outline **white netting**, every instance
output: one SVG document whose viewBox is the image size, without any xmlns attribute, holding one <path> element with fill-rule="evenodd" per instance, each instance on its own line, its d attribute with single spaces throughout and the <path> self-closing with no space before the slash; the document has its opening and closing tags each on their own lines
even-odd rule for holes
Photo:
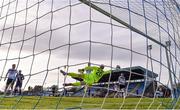
<svg viewBox="0 0 180 110">
<path fill-rule="evenodd" d="M 0 108 L 16 108 L 20 104 L 27 98 L 26 94 L 29 86 L 33 87 L 38 85 L 45 90 L 40 90 L 36 93 L 30 95 L 39 95 L 30 108 L 42 108 L 44 99 L 43 95 L 49 94 L 48 89 L 53 85 L 57 85 L 58 88 L 63 88 L 58 91 L 58 97 L 51 108 L 111 108 L 113 104 L 116 109 L 127 108 L 149 108 L 179 108 L 178 103 L 179 96 L 180 60 L 180 15 L 179 2 L 174 0 L 113 0 L 0 0 L 0 73 L 1 77 L 0 84 L 0 90 L 4 92 L 5 84 L 4 79 L 7 71 L 13 64 L 17 64 L 17 69 L 22 71 L 25 76 L 23 84 L 24 95 L 16 98 L 17 99 L 10 107 L 3 103 L 7 99 L 2 96 L 0 100 Z M 72 96 L 71 100 L 65 93 L 63 83 L 76 82 L 72 77 L 65 77 L 58 71 L 61 69 L 70 72 L 77 72 L 79 68 L 87 67 L 87 63 L 97 66 L 101 64 L 105 64 L 105 70 L 114 70 L 116 65 L 120 65 L 122 69 L 120 73 L 126 72 L 128 74 L 126 77 L 126 88 L 123 92 L 125 94 L 123 98 L 113 98 L 119 95 L 117 88 L 114 88 L 118 80 L 110 80 L 115 77 L 112 73 L 106 78 L 105 82 L 101 82 L 90 88 L 82 87 L 71 87 L 65 89 L 77 89 L 68 93 Z M 165 95 L 163 97 L 170 98 L 164 104 L 162 99 L 156 99 L 158 92 L 160 92 L 159 88 L 163 89 Z M 81 96 L 77 103 L 66 104 L 65 98 L 70 101 L 76 96 Z M 98 101 L 90 102 L 92 95 L 99 97 Z M 129 97 L 134 97 L 137 99 L 129 99 Z"/>
</svg>

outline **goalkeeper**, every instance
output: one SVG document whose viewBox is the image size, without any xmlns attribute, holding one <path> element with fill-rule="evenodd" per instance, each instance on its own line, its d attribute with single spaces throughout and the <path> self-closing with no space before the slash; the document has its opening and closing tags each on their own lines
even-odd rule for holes
<svg viewBox="0 0 180 110">
<path fill-rule="evenodd" d="M 73 78 L 79 78 L 83 79 L 83 81 L 72 83 L 65 83 L 64 86 L 75 86 L 86 85 L 91 86 L 93 84 L 98 82 L 104 74 L 108 74 L 111 72 L 109 71 L 103 71 L 104 67 L 104 65 L 100 65 L 100 67 L 94 66 L 88 66 L 81 70 L 86 71 L 91 71 L 91 73 L 89 74 L 82 74 L 72 73 L 74 72 L 67 73 L 62 70 L 59 71 L 64 75 L 67 75 L 72 77 Z"/>
</svg>

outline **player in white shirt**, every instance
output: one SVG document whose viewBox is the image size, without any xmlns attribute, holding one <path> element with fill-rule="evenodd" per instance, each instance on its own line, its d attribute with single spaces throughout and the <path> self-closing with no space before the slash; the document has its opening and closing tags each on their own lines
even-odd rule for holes
<svg viewBox="0 0 180 110">
<path fill-rule="evenodd" d="M 5 95 L 9 86 L 11 87 L 11 96 L 13 92 L 14 81 L 15 83 L 17 73 L 18 73 L 16 69 L 15 70 L 16 66 L 14 63 L 12 66 L 12 69 L 9 69 L 4 80 L 6 80 L 7 77 L 8 79 L 7 80 L 5 89 L 4 93 Z"/>
<path fill-rule="evenodd" d="M 123 97 L 125 95 L 126 81 L 126 80 L 123 73 L 122 72 L 118 79 L 119 89 L 121 91 L 123 91 L 122 94 Z M 124 94 L 124 95 L 123 96 L 123 94 Z"/>
</svg>

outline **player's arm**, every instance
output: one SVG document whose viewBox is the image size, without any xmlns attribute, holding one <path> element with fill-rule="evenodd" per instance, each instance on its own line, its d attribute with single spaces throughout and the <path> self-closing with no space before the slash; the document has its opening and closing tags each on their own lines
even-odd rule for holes
<svg viewBox="0 0 180 110">
<path fill-rule="evenodd" d="M 17 73 L 14 80 L 15 82 L 17 79 Z"/>
<path fill-rule="evenodd" d="M 22 80 L 24 80 L 25 79 L 23 73 L 22 76 Z"/>
<path fill-rule="evenodd" d="M 18 78 L 18 71 L 16 71 L 16 76 L 14 80 L 15 82 Z"/>
<path fill-rule="evenodd" d="M 112 70 L 107 70 L 109 71 L 105 71 L 104 70 L 103 75 L 107 74 L 111 74 L 112 72 Z"/>
<path fill-rule="evenodd" d="M 119 75 L 118 80 L 119 83 L 121 81 L 121 77 Z"/>
<path fill-rule="evenodd" d="M 97 67 L 95 66 L 88 66 L 84 68 L 85 72 L 87 70 L 91 70 L 91 71 L 95 69 L 97 69 Z"/>
<path fill-rule="evenodd" d="M 9 69 L 8 72 L 7 72 L 5 77 L 4 80 L 5 81 L 9 72 Z"/>
</svg>

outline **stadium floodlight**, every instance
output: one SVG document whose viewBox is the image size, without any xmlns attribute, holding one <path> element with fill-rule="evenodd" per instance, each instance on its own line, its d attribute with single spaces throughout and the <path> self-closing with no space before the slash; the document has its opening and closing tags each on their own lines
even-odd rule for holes
<svg viewBox="0 0 180 110">
<path fill-rule="evenodd" d="M 171 41 L 166 41 L 166 46 L 169 47 L 171 46 Z"/>
<path fill-rule="evenodd" d="M 152 49 L 152 45 L 148 45 L 148 50 L 151 50 Z"/>
</svg>

